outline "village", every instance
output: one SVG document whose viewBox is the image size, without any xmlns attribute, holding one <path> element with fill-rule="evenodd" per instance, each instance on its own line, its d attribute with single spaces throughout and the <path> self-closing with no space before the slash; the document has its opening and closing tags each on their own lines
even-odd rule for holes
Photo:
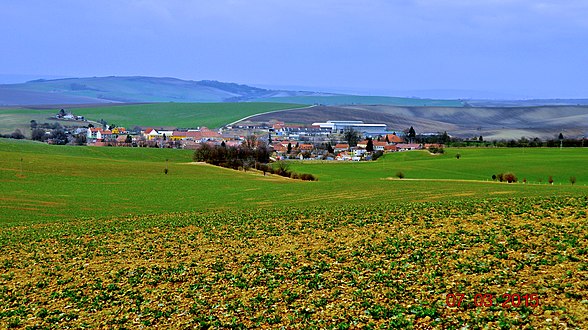
<svg viewBox="0 0 588 330">
<path fill-rule="evenodd" d="M 246 123 L 223 127 L 219 129 L 210 129 L 206 127 L 198 127 L 191 129 L 173 129 L 149 127 L 135 127 L 131 129 L 110 125 L 105 120 L 95 124 L 89 123 L 85 126 L 63 126 L 63 132 L 67 138 L 51 139 L 52 132 L 45 130 L 47 137 L 44 141 L 51 144 L 72 144 L 102 147 L 138 147 L 161 148 L 198 149 L 202 144 L 238 147 L 251 135 L 270 148 L 273 160 L 283 160 L 287 159 L 308 160 L 354 161 L 373 160 L 385 153 L 434 148 L 443 148 L 441 144 L 414 143 L 414 131 L 412 127 L 408 130 L 389 131 L 386 124 L 372 124 L 361 121 L 329 121 L 304 125 L 289 124 L 279 121 L 272 121 L 268 123 Z M 85 118 L 61 111 L 55 117 L 67 121 L 86 122 Z"/>
</svg>

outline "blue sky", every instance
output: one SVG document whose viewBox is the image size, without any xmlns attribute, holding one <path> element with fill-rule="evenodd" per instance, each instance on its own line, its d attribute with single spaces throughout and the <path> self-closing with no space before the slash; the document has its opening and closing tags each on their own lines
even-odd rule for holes
<svg viewBox="0 0 588 330">
<path fill-rule="evenodd" d="M 267 86 L 311 87 L 320 90 L 356 91 L 366 94 L 401 94 L 405 96 L 442 93 L 466 97 L 476 90 L 494 96 L 588 98 L 588 0 L 364 0 L 360 1 L 340 0 L 211 0 L 207 1 L 185 0 L 91 0 L 0 0 L 0 74 L 35 76 L 82 76 L 134 75 L 174 77 L 195 80 L 207 79 Z"/>
</svg>

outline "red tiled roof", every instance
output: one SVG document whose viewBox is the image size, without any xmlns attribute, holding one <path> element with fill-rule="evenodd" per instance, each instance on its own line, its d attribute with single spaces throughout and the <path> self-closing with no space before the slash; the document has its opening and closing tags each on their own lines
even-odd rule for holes
<svg viewBox="0 0 588 330">
<path fill-rule="evenodd" d="M 398 136 L 394 134 L 387 134 L 387 138 L 390 143 L 403 143 L 404 141 L 403 139 Z"/>
<path fill-rule="evenodd" d="M 336 144 L 335 147 L 337 149 L 345 149 L 349 148 L 349 144 Z"/>
</svg>

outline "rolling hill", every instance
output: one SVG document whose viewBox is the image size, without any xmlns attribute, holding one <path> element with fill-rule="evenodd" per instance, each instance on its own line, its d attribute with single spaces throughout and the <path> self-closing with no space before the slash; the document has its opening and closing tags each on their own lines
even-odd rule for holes
<svg viewBox="0 0 588 330">
<path fill-rule="evenodd" d="M 344 104 L 384 104 L 408 106 L 461 106 L 461 102 L 452 100 L 448 101 L 410 98 L 346 95 L 308 91 L 271 90 L 233 83 L 228 83 L 208 80 L 196 81 L 190 81 L 173 78 L 138 77 L 116 77 L 73 78 L 47 80 L 41 79 L 18 84 L 6 84 L 0 85 L 0 106 L 21 106 L 67 104 L 133 103 L 174 102 L 182 103 L 219 102 L 259 102 L 307 104 L 313 104 L 317 103 L 333 105 Z"/>
<path fill-rule="evenodd" d="M 412 126 L 420 133 L 431 133 L 447 131 L 450 135 L 466 138 L 481 136 L 488 140 L 528 138 L 538 137 L 544 139 L 554 139 L 561 131 L 566 137 L 575 138 L 585 136 L 588 132 L 588 107 L 584 106 L 503 107 L 480 108 L 466 107 L 409 107 L 382 105 L 354 105 L 352 106 L 321 106 L 258 115 L 247 119 L 251 122 L 268 122 L 272 120 L 279 120 L 288 123 L 300 123 L 307 124 L 332 120 L 359 120 L 372 123 L 386 123 L 391 130 L 402 130 Z"/>
</svg>

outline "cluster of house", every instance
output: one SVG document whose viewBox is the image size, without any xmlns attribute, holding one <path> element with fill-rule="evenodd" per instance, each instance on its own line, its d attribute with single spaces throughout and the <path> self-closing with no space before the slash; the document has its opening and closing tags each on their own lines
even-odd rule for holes
<svg viewBox="0 0 588 330">
<path fill-rule="evenodd" d="M 373 152 L 392 152 L 423 149 L 430 145 L 407 143 L 402 135 L 386 131 L 386 124 L 365 124 L 360 121 L 329 121 L 325 123 L 315 123 L 311 126 L 295 125 L 287 125 L 282 122 L 274 122 L 257 126 L 245 126 L 227 127 L 217 130 L 212 130 L 205 127 L 194 129 L 179 129 L 171 130 L 151 128 L 128 130 L 123 127 L 97 127 L 79 128 L 75 131 L 79 135 L 85 135 L 87 145 L 98 146 L 145 147 L 197 149 L 203 142 L 214 145 L 239 146 L 249 135 L 256 135 L 260 141 L 264 141 L 273 151 L 275 159 L 316 159 L 354 161 L 371 159 Z M 347 143 L 342 143 L 344 130 L 351 127 L 356 130 L 364 139 L 351 146 Z"/>
<path fill-rule="evenodd" d="M 385 134 L 371 139 L 371 149 L 369 146 L 370 140 L 366 139 L 359 141 L 355 146 L 351 146 L 347 143 L 337 143 L 331 146 L 332 151 L 326 150 L 323 143 L 319 146 L 311 143 L 300 143 L 294 140 L 272 141 L 272 147 L 278 159 L 296 158 L 301 159 L 319 159 L 349 161 L 369 160 L 373 152 L 392 152 L 414 150 L 424 149 L 430 147 L 431 145 L 418 144 L 414 143 L 405 143 L 404 139 L 395 133 L 390 134 Z M 433 146 L 439 147 L 438 144 Z"/>
<path fill-rule="evenodd" d="M 82 116 L 74 115 L 73 113 L 69 112 L 67 112 L 63 109 L 61 109 L 55 116 L 56 119 L 63 120 L 85 121 L 86 121 L 84 116 Z"/>
<path fill-rule="evenodd" d="M 138 146 L 161 147 L 171 147 L 191 149 L 196 148 L 199 144 L 207 142 L 218 142 L 219 144 L 224 141 L 220 133 L 209 129 L 205 127 L 193 130 L 168 130 L 149 128 L 139 131 L 128 131 L 123 127 L 117 127 L 109 129 L 89 127 L 86 132 L 87 144 L 95 146 Z"/>
</svg>

